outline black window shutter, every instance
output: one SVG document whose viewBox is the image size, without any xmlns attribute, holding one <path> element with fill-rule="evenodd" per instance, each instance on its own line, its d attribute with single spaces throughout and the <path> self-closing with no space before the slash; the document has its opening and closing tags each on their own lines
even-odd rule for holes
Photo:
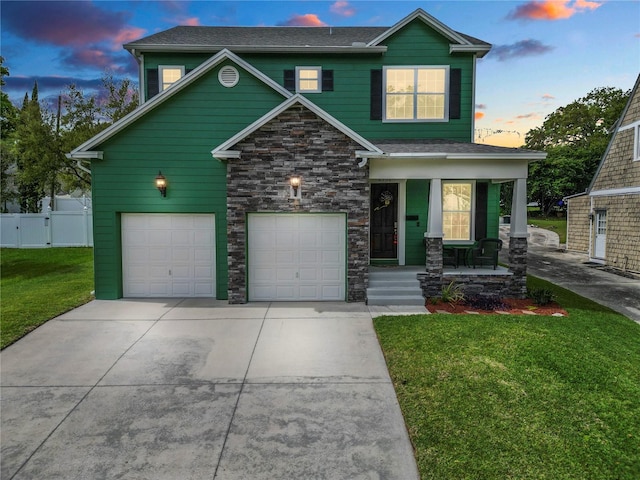
<svg viewBox="0 0 640 480">
<path fill-rule="evenodd" d="M 334 83 L 333 70 L 322 70 L 322 91 L 333 91 L 334 89 Z"/>
<path fill-rule="evenodd" d="M 381 69 L 374 70 L 371 70 L 371 82 L 370 105 L 370 120 L 382 120 L 383 81 L 383 73 Z"/>
<path fill-rule="evenodd" d="M 488 191 L 488 183 L 478 183 L 476 185 L 476 199 L 475 222 L 475 240 L 479 240 L 487 236 L 487 213 Z"/>
<path fill-rule="evenodd" d="M 284 70 L 284 88 L 292 92 L 295 92 L 296 88 L 295 81 L 295 70 Z"/>
<path fill-rule="evenodd" d="M 147 100 L 153 97 L 159 93 L 159 80 L 158 69 L 147 69 L 146 73 L 147 81 L 147 93 L 146 98 Z"/>
<path fill-rule="evenodd" d="M 456 68 L 450 70 L 449 100 L 449 119 L 461 119 L 461 69 Z"/>
</svg>

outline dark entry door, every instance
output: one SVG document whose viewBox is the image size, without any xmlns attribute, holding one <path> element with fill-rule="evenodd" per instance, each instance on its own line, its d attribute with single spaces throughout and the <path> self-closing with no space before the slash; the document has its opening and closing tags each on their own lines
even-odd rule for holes
<svg viewBox="0 0 640 480">
<path fill-rule="evenodd" d="M 397 230 L 398 226 L 397 210 L 398 184 L 392 183 L 375 183 L 371 185 L 371 247 L 370 254 L 371 258 L 382 259 L 393 259 L 397 258 Z"/>
</svg>

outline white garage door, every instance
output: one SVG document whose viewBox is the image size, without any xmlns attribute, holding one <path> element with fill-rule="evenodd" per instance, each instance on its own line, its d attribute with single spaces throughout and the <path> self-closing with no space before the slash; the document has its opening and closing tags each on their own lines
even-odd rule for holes
<svg viewBox="0 0 640 480">
<path fill-rule="evenodd" d="M 215 297 L 215 239 L 214 214 L 122 214 L 121 222 L 122 232 L 123 291 L 124 297 Z"/>
<path fill-rule="evenodd" d="M 248 218 L 249 301 L 269 301 L 345 300 L 346 268 L 346 217 L 342 214 L 250 214 Z"/>
</svg>

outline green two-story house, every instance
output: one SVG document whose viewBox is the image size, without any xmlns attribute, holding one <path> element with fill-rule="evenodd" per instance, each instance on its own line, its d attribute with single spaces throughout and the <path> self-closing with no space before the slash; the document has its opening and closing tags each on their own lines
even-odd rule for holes
<svg viewBox="0 0 640 480">
<path fill-rule="evenodd" d="M 142 104 L 133 112 L 70 153 L 69 157 L 92 164 L 96 297 L 104 300 L 125 297 L 213 297 L 235 303 L 276 300 L 365 300 L 370 265 L 424 265 L 423 288 L 426 295 L 441 288 L 443 269 L 442 248 L 447 245 L 468 245 L 481 238 L 498 236 L 500 184 L 514 182 L 510 246 L 515 266 L 504 287 L 517 295 L 522 292 L 526 253 L 526 180 L 528 163 L 544 157 L 538 152 L 473 144 L 476 61 L 490 51 L 490 44 L 455 31 L 420 9 L 390 27 L 176 27 L 124 45 L 138 62 Z"/>
</svg>

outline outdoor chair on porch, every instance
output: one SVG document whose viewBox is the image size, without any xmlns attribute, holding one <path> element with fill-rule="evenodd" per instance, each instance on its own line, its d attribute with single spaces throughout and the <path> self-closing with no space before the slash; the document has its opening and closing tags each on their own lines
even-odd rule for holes
<svg viewBox="0 0 640 480">
<path fill-rule="evenodd" d="M 455 268 L 459 267 L 458 266 L 458 262 L 457 253 L 453 247 L 443 246 L 443 266 L 449 265 Z"/>
<path fill-rule="evenodd" d="M 485 265 L 491 265 L 494 270 L 497 268 L 499 251 L 502 249 L 503 241 L 497 238 L 484 238 L 479 241 L 477 246 L 471 250 L 471 262 L 474 269 L 478 266 L 481 267 Z"/>
</svg>

